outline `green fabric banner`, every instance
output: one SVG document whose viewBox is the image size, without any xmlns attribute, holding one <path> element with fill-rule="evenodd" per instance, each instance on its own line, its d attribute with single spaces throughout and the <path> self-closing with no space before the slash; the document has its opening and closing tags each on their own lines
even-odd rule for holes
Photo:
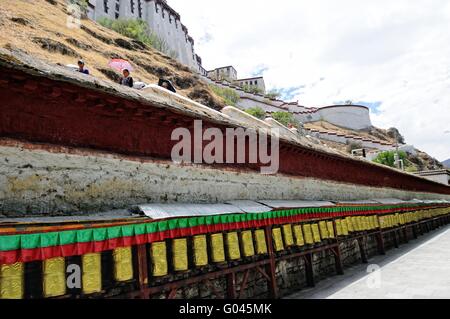
<svg viewBox="0 0 450 319">
<path fill-rule="evenodd" d="M 79 243 L 97 242 L 124 237 L 130 237 L 174 230 L 191 228 L 202 226 L 236 223 L 240 223 L 298 216 L 306 214 L 315 214 L 322 213 L 328 216 L 332 213 L 383 211 L 401 208 L 408 208 L 416 211 L 427 204 L 407 204 L 405 205 L 374 206 L 319 208 L 305 208 L 259 213 L 235 214 L 185 218 L 178 218 L 148 223 L 112 227 L 85 229 L 44 233 L 0 236 L 0 251 L 11 251 L 21 249 L 33 249 L 41 247 L 49 247 Z"/>
</svg>

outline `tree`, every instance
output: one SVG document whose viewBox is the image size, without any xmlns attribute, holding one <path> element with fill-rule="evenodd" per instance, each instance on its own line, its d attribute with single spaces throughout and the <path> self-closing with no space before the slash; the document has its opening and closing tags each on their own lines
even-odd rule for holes
<svg viewBox="0 0 450 319">
<path fill-rule="evenodd" d="M 381 164 L 387 166 L 395 168 L 395 156 L 396 152 L 394 151 L 387 151 L 379 154 L 378 154 L 377 158 L 374 159 L 373 162 Z M 399 159 L 403 160 L 404 164 L 406 162 L 407 158 L 407 156 L 405 152 L 401 151 L 397 153 L 399 153 Z"/>
<path fill-rule="evenodd" d="M 343 103 L 345 103 L 345 105 L 353 105 L 354 104 L 352 100 L 347 100 Z"/>
<path fill-rule="evenodd" d="M 258 107 L 252 107 L 254 108 L 247 109 L 245 112 L 261 120 L 264 120 L 266 117 L 266 113 L 262 108 Z"/>
</svg>

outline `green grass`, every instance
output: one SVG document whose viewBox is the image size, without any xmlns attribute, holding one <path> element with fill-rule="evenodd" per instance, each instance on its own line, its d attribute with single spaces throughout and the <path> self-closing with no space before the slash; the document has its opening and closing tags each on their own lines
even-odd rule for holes
<svg viewBox="0 0 450 319">
<path fill-rule="evenodd" d="M 258 107 L 255 107 L 245 110 L 245 112 L 261 120 L 264 120 L 266 117 L 266 113 L 262 108 Z"/>
<path fill-rule="evenodd" d="M 211 90 L 217 95 L 223 98 L 225 102 L 226 105 L 231 106 L 236 106 L 240 99 L 239 95 L 235 92 L 235 90 L 227 88 L 222 88 L 218 86 L 214 85 L 210 85 Z"/>
<path fill-rule="evenodd" d="M 290 126 L 288 125 L 291 124 L 298 128 L 300 126 L 300 122 L 296 119 L 292 113 L 279 111 L 280 112 L 275 112 L 271 114 L 272 118 L 273 118 L 282 124 L 286 126 Z"/>
<path fill-rule="evenodd" d="M 387 151 L 379 154 L 373 161 L 373 162 L 381 164 L 387 166 L 395 168 L 395 151 Z M 399 151 L 399 157 L 406 165 L 406 162 L 407 156 L 405 152 L 401 151 Z"/>
<path fill-rule="evenodd" d="M 117 20 L 106 18 L 105 17 L 98 20 L 98 23 L 105 27 L 125 36 L 139 41 L 169 56 L 173 58 L 177 58 L 177 53 L 169 48 L 167 43 L 162 39 L 157 36 L 149 27 L 145 21 L 138 19 L 117 19 Z"/>
</svg>

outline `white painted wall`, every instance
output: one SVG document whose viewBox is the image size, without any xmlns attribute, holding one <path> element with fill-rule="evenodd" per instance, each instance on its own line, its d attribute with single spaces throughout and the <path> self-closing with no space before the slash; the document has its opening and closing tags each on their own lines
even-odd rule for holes
<svg viewBox="0 0 450 319">
<path fill-rule="evenodd" d="M 420 173 L 416 174 L 427 179 L 430 180 L 446 185 L 450 185 L 450 171 L 444 171 L 440 172 L 436 172 L 435 174 L 424 172 L 423 173 L 423 174 Z"/>
<path fill-rule="evenodd" d="M 372 125 L 370 117 L 370 112 L 368 108 L 359 106 L 334 106 L 332 107 L 327 107 L 319 109 L 318 113 L 321 119 L 335 125 L 356 130 L 361 130 L 366 129 L 371 127 Z"/>
<path fill-rule="evenodd" d="M 348 144 L 353 143 L 360 144 L 362 148 L 371 149 L 376 149 L 382 151 L 386 151 L 395 150 L 395 146 L 391 145 L 385 145 L 378 143 L 374 141 L 366 141 L 350 137 L 343 136 L 339 136 L 334 134 L 330 134 L 322 132 L 316 132 L 306 129 L 306 134 L 324 140 L 326 140 L 342 144 Z"/>
</svg>

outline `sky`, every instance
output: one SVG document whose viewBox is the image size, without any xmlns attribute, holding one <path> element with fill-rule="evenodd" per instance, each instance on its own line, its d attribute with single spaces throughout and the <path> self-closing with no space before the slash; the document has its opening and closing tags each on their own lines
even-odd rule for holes
<svg viewBox="0 0 450 319">
<path fill-rule="evenodd" d="M 202 57 L 204 66 L 207 70 L 232 64 L 236 69 L 240 78 L 256 75 L 263 75 L 269 90 L 275 88 L 281 90 L 285 99 L 297 102 L 308 107 L 320 107 L 348 100 L 371 107 L 372 124 L 381 128 L 397 127 L 405 137 L 406 141 L 442 161 L 450 158 L 450 0 L 281 0 L 277 1 L 259 0 L 168 0 L 169 4 L 181 14 L 181 19 L 194 39 L 196 53 Z"/>
</svg>

